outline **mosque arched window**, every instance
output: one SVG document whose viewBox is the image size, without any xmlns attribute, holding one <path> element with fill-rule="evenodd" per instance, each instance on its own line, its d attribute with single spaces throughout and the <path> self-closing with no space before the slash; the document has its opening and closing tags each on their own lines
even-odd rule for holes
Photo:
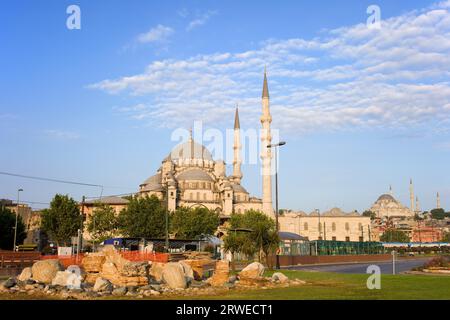
<svg viewBox="0 0 450 320">
<path fill-rule="evenodd" d="M 304 224 L 304 230 L 307 231 L 308 231 L 308 224 L 306 221 Z"/>
<path fill-rule="evenodd" d="M 334 221 L 332 224 L 332 231 L 335 232 L 336 230 L 336 224 Z"/>
<path fill-rule="evenodd" d="M 196 194 L 196 199 L 199 200 L 200 200 L 200 194 L 198 191 Z"/>
<path fill-rule="evenodd" d="M 207 194 L 205 193 L 203 193 L 203 200 L 207 200 Z"/>
<path fill-rule="evenodd" d="M 345 230 L 348 231 L 350 230 L 350 227 L 348 222 L 346 222 L 345 225 Z"/>
</svg>

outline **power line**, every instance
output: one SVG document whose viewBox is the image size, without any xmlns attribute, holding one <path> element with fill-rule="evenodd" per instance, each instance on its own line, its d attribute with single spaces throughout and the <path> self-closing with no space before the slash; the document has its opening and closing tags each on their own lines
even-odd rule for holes
<svg viewBox="0 0 450 320">
<path fill-rule="evenodd" d="M 1 172 L 0 170 L 0 174 L 3 175 L 11 176 L 29 179 L 45 181 L 68 184 L 87 186 L 93 187 L 106 188 L 110 188 L 129 189 L 133 189 L 131 188 L 124 187 L 110 186 L 105 186 L 97 184 L 95 184 L 80 182 L 66 180 L 49 178 L 43 177 L 32 176 L 20 174 L 5 172 Z"/>
</svg>

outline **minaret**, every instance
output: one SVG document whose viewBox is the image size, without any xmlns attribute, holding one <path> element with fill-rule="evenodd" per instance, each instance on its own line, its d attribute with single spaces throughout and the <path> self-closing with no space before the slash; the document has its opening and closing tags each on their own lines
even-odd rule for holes
<svg viewBox="0 0 450 320">
<path fill-rule="evenodd" d="M 390 185 L 389 188 L 389 193 L 392 197 L 393 196 L 393 192 L 392 185 Z"/>
<path fill-rule="evenodd" d="M 416 207 L 415 208 L 417 213 L 421 212 L 420 211 L 420 205 L 418 197 L 416 195 Z"/>
<path fill-rule="evenodd" d="M 440 199 L 440 195 L 438 191 L 437 193 L 437 199 L 436 197 L 437 204 L 436 208 L 439 209 L 441 208 Z"/>
<path fill-rule="evenodd" d="M 415 212 L 414 201 L 414 191 L 413 182 L 411 178 L 410 180 L 410 210 L 413 212 Z"/>
<path fill-rule="evenodd" d="M 236 182 L 240 184 L 243 176 L 241 170 L 241 162 L 242 164 L 241 155 L 241 150 L 242 148 L 240 138 L 240 125 L 239 118 L 238 107 L 236 107 L 234 125 L 234 144 L 233 148 L 234 152 L 233 169 L 233 177 Z"/>
<path fill-rule="evenodd" d="M 272 118 L 270 114 L 270 103 L 268 86 L 267 82 L 266 69 L 264 71 L 264 78 L 262 96 L 262 115 L 260 119 L 262 125 L 261 140 L 261 151 L 262 173 L 263 178 L 262 185 L 263 189 L 262 204 L 262 211 L 270 217 L 274 217 L 274 211 L 272 203 L 272 192 L 271 157 L 272 159 L 271 149 L 266 147 L 271 144 L 272 137 L 271 136 L 270 126 L 272 121 Z"/>
</svg>

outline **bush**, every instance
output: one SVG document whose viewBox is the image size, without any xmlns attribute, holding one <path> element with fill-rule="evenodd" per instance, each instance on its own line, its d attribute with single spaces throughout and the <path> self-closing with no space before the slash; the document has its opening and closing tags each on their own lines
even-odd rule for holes
<svg viewBox="0 0 450 320">
<path fill-rule="evenodd" d="M 424 269 L 435 268 L 448 268 L 449 266 L 449 261 L 448 257 L 443 256 L 439 256 L 432 259 L 426 263 L 425 263 L 423 267 Z"/>
</svg>

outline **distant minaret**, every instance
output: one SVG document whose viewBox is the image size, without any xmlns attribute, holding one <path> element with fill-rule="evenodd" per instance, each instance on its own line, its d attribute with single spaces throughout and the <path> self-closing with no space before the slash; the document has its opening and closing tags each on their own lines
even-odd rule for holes
<svg viewBox="0 0 450 320">
<path fill-rule="evenodd" d="M 414 201 L 414 191 L 413 182 L 411 178 L 410 180 L 410 210 L 413 212 L 415 212 Z"/>
<path fill-rule="evenodd" d="M 436 208 L 439 209 L 441 208 L 440 199 L 440 195 L 438 191 L 437 193 L 437 199 L 436 197 L 437 204 Z"/>
<path fill-rule="evenodd" d="M 419 199 L 416 195 L 416 205 L 415 209 L 418 214 L 420 211 L 420 206 Z"/>
<path fill-rule="evenodd" d="M 242 148 L 240 138 L 240 125 L 239 118 L 238 107 L 236 107 L 235 115 L 234 128 L 234 144 L 233 148 L 234 152 L 233 169 L 233 176 L 234 180 L 238 183 L 240 183 L 243 176 L 241 170 L 241 150 Z"/>
<path fill-rule="evenodd" d="M 271 185 L 272 181 L 271 170 L 271 157 L 272 159 L 271 149 L 266 147 L 271 144 L 271 140 L 272 140 L 270 127 L 272 120 L 270 112 L 270 103 L 268 86 L 267 82 L 266 69 L 264 71 L 264 76 L 262 96 L 262 115 L 260 119 L 262 125 L 261 144 L 261 158 L 262 164 L 263 186 L 262 209 L 268 216 L 273 217 L 274 215 L 274 211 L 272 203 L 272 190 Z"/>
<path fill-rule="evenodd" d="M 392 197 L 393 196 L 393 192 L 392 185 L 390 185 L 389 188 L 389 193 Z"/>
</svg>

